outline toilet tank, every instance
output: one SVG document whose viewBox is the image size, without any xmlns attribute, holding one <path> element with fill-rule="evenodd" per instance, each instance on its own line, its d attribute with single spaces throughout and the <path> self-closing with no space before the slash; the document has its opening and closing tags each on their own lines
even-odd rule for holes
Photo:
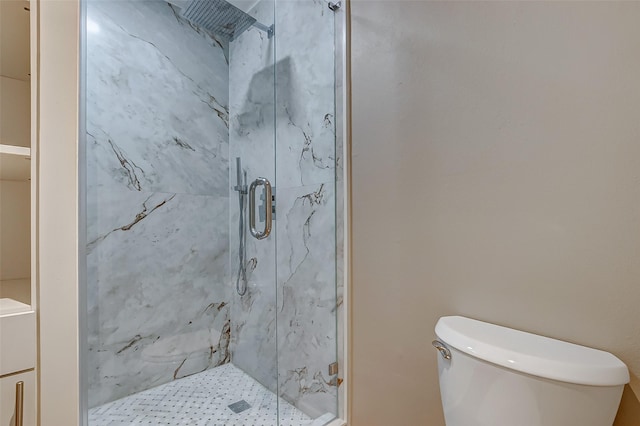
<svg viewBox="0 0 640 426">
<path fill-rule="evenodd" d="M 459 316 L 441 317 L 434 329 L 438 338 L 433 345 L 439 348 L 438 365 L 441 396 L 447 426 L 612 426 L 625 384 L 629 382 L 629 373 L 624 363 L 610 353 Z"/>
</svg>

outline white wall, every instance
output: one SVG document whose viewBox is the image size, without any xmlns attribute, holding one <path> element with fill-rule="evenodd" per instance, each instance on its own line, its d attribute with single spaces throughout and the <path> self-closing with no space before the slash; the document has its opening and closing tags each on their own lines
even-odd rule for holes
<svg viewBox="0 0 640 426">
<path fill-rule="evenodd" d="M 0 76 L 0 144 L 21 146 L 26 147 L 30 147 L 30 82 Z"/>
<path fill-rule="evenodd" d="M 353 181 L 353 293 L 352 426 L 443 425 L 437 381 L 436 354 L 430 343 L 438 316 L 464 315 L 611 351 L 630 366 L 635 392 L 625 389 L 625 411 L 616 424 L 639 424 L 637 396 L 640 392 L 640 284 L 640 81 L 640 2 L 494 2 L 354 1 L 352 5 Z"/>
</svg>

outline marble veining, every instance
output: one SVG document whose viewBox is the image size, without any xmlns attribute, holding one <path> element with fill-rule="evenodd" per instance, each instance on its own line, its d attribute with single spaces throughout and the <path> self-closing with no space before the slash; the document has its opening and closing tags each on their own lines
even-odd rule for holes
<svg viewBox="0 0 640 426">
<path fill-rule="evenodd" d="M 324 1 L 281 1 L 276 9 L 272 0 L 262 0 L 249 12 L 264 24 L 275 23 L 277 34 L 274 39 L 253 27 L 229 44 L 182 19 L 175 7 L 161 1 L 88 1 L 87 98 L 87 252 L 89 328 L 89 404 L 93 407 L 178 379 L 189 380 L 194 373 L 225 369 L 229 361 L 312 419 L 337 414 L 337 377 L 328 375 L 328 365 L 337 360 L 336 322 L 342 303 L 341 265 L 343 201 L 336 202 L 336 181 L 341 186 L 341 148 L 335 103 L 334 16 Z M 273 235 L 264 240 L 247 239 L 248 293 L 240 298 L 235 292 L 239 239 L 237 228 L 239 213 L 234 157 L 241 157 L 249 182 L 260 176 L 270 179 L 275 186 L 276 212 Z"/>
<path fill-rule="evenodd" d="M 226 196 L 228 189 L 228 67 L 222 44 L 205 33 L 196 31 L 189 23 L 178 16 L 170 5 L 161 1 L 90 1 L 88 9 L 87 72 L 87 130 L 90 136 L 88 155 L 89 185 L 122 186 L 135 190 Z"/>
<path fill-rule="evenodd" d="M 278 217 L 286 217 L 286 222 L 277 228 L 278 278 L 278 341 L 279 395 L 313 417 L 325 412 L 336 413 L 337 384 L 336 377 L 328 375 L 328 365 L 337 360 L 336 312 L 335 261 L 335 193 L 333 185 L 321 184 L 281 190 L 278 194 Z"/>
<path fill-rule="evenodd" d="M 336 159 L 336 137 L 334 23 L 335 16 L 324 1 L 286 1 L 278 8 L 276 27 L 279 31 L 276 63 L 287 63 L 286 67 L 276 68 L 277 153 L 278 219 L 277 235 L 278 343 L 279 395 L 312 417 L 316 417 L 326 412 L 337 413 L 337 377 L 328 375 L 328 366 L 337 360 L 336 309 L 339 304 L 336 293 Z"/>
<path fill-rule="evenodd" d="M 231 319 L 231 298 L 229 282 L 229 231 L 227 218 L 229 214 L 228 145 L 228 66 L 224 43 L 184 21 L 168 3 L 161 1 L 91 1 L 87 8 L 87 238 L 89 406 L 96 406 L 230 361 Z"/>
<path fill-rule="evenodd" d="M 333 15 L 323 1 L 294 2 L 286 1 L 277 4 L 275 20 L 276 40 L 269 40 L 256 29 L 248 30 L 230 44 L 230 158 L 241 157 L 250 182 L 260 175 L 269 178 L 276 186 L 276 216 L 273 237 L 260 241 L 249 239 L 247 257 L 253 261 L 247 296 L 233 302 L 232 361 L 268 387 L 313 418 L 328 412 L 337 414 L 337 378 L 328 375 L 328 365 L 337 360 L 336 309 L 339 303 L 336 294 L 336 136 Z M 274 22 L 273 2 L 262 1 L 250 12 L 261 22 Z M 231 203 L 231 230 L 238 221 L 238 207 Z M 237 257 L 237 238 L 231 233 L 232 263 Z M 235 166 L 232 162 L 230 176 L 235 179 Z M 232 190 L 230 198 L 238 197 Z"/>
<path fill-rule="evenodd" d="M 91 406 L 137 392 L 173 379 L 228 362 L 231 357 L 228 344 L 231 332 L 227 258 L 228 250 L 227 224 L 214 221 L 210 217 L 227 216 L 228 199 L 184 194 L 166 194 L 120 191 L 101 198 L 87 208 L 93 215 L 95 226 L 89 230 L 88 240 L 87 275 L 89 282 L 88 309 L 89 325 L 89 382 Z M 144 214 L 144 205 L 149 206 Z"/>
<path fill-rule="evenodd" d="M 336 151 L 335 146 L 335 102 L 334 13 L 329 10 L 325 1 L 285 1 L 278 5 L 276 22 L 277 36 L 276 77 L 277 105 L 277 181 L 280 188 L 294 187 L 333 182 L 335 178 Z"/>
</svg>

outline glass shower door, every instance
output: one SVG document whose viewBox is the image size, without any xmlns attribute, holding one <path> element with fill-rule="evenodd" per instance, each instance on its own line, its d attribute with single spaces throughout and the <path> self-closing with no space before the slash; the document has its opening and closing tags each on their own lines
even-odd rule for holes
<svg viewBox="0 0 640 426">
<path fill-rule="evenodd" d="M 252 389 L 266 393 L 254 396 L 252 401 L 246 400 L 253 406 L 258 405 L 259 417 L 250 417 L 246 424 L 278 425 L 276 314 L 276 217 L 273 209 L 277 188 L 275 161 L 275 107 L 274 58 L 277 34 L 273 32 L 274 16 L 274 0 L 262 0 L 244 3 L 250 6 L 245 12 L 258 23 L 229 42 L 229 168 L 231 188 L 230 195 L 230 267 L 234 292 L 231 302 L 232 321 L 231 340 L 232 364 L 261 385 Z"/>
<path fill-rule="evenodd" d="M 276 157 L 277 199 L 276 218 L 278 389 L 282 401 L 279 416 L 281 425 L 311 424 L 293 420 L 299 410 L 316 424 L 326 424 L 338 415 L 337 398 L 338 390 L 336 264 L 336 168 L 338 153 L 336 149 L 335 72 L 335 13 L 327 2 L 276 0 L 276 47 L 275 70 L 276 98 Z"/>
<path fill-rule="evenodd" d="M 335 72 L 335 14 L 326 1 L 266 0 L 84 0 L 83 4 L 85 105 L 86 226 L 87 362 L 88 424 L 248 425 L 252 424 L 297 426 L 326 424 L 337 415 L 338 371 L 336 319 L 340 304 L 336 294 L 341 225 L 337 218 L 336 172 L 342 150 L 336 147 Z"/>
</svg>

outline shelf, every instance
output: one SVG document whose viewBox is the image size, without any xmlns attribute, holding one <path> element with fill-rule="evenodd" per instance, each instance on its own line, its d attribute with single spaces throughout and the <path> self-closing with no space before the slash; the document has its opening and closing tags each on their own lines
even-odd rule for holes
<svg viewBox="0 0 640 426">
<path fill-rule="evenodd" d="M 26 181 L 30 179 L 31 170 L 30 153 L 30 148 L 24 147 L 0 144 L 0 180 L 22 181 Z"/>
<path fill-rule="evenodd" d="M 25 312 L 31 311 L 31 306 L 10 298 L 0 298 L 0 316 Z"/>
</svg>

